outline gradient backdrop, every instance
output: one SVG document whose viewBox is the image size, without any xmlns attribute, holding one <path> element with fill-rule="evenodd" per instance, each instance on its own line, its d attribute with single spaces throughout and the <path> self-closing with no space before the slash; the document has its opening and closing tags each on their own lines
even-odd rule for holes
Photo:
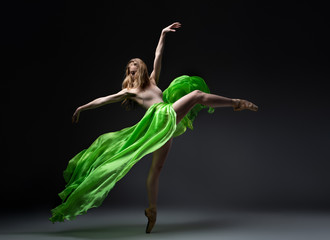
<svg viewBox="0 0 330 240">
<path fill-rule="evenodd" d="M 228 108 L 217 108 L 213 115 L 202 110 L 195 122 L 195 129 L 175 139 L 161 177 L 159 201 L 159 206 L 208 206 L 212 208 L 275 209 L 329 209 L 330 157 L 329 95 L 326 84 L 329 80 L 329 68 L 328 33 L 329 27 L 328 10 L 320 4 L 310 1 L 200 1 L 196 4 L 191 1 L 163 1 L 159 2 L 129 1 L 122 2 L 106 1 L 100 2 L 43 1 L 23 2 L 17 1 L 4 7 L 5 17 L 3 22 L 6 77 L 2 79 L 1 157 L 1 210 L 16 211 L 41 209 L 48 210 L 61 203 L 57 193 L 64 189 L 62 174 L 68 161 L 77 153 L 88 146 L 101 134 L 130 126 L 138 122 L 144 114 L 143 108 L 128 112 L 117 103 L 82 113 L 78 125 L 71 124 L 71 116 L 76 108 L 98 97 L 115 93 L 120 90 L 126 63 L 133 57 L 143 58 L 151 73 L 154 54 L 161 30 L 173 22 L 180 21 L 183 28 L 167 35 L 159 86 L 163 91 L 173 78 L 183 74 L 198 75 L 204 78 L 213 93 L 229 97 L 249 99 L 259 106 L 260 112 L 234 112 Z M 151 158 L 150 154 L 140 161 L 123 180 L 118 183 L 100 208 L 111 207 L 125 208 L 131 206 L 146 207 L 147 203 L 145 183 Z"/>
</svg>

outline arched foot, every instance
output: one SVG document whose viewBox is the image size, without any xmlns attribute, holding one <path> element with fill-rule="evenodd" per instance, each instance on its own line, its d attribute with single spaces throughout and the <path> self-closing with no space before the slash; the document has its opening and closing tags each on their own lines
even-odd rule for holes
<svg viewBox="0 0 330 240">
<path fill-rule="evenodd" d="M 154 207 L 149 208 L 145 209 L 145 215 L 148 219 L 148 223 L 146 229 L 146 233 L 151 233 L 152 230 L 156 222 L 157 214 L 157 209 Z"/>
<path fill-rule="evenodd" d="M 253 111 L 258 111 L 258 106 L 254 104 L 253 103 L 246 100 L 240 99 L 233 99 L 234 104 L 233 109 L 234 107 L 234 111 L 243 111 L 241 110 L 247 109 Z"/>
</svg>

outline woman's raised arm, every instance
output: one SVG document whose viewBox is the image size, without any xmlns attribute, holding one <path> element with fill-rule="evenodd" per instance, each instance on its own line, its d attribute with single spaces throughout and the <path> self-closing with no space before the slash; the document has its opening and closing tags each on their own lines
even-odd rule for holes
<svg viewBox="0 0 330 240">
<path fill-rule="evenodd" d="M 166 33 L 170 32 L 174 32 L 177 30 L 174 30 L 181 27 L 181 25 L 179 22 L 175 22 L 162 30 L 160 38 L 155 52 L 155 56 L 153 68 L 154 68 L 150 76 L 150 80 L 157 84 L 159 79 L 161 67 L 161 63 L 164 46 Z"/>
<path fill-rule="evenodd" d="M 126 90 L 128 89 L 124 89 L 119 92 L 115 94 L 110 95 L 103 97 L 98 98 L 88 103 L 77 108 L 72 117 L 72 121 L 73 123 L 77 123 L 78 122 L 80 113 L 83 111 L 100 107 L 107 104 L 121 101 L 130 96 L 136 95 Z"/>
</svg>

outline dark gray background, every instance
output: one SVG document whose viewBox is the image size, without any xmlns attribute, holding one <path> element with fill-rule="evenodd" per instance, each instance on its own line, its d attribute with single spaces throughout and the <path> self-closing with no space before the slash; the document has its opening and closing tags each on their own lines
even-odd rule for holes
<svg viewBox="0 0 330 240">
<path fill-rule="evenodd" d="M 71 117 L 76 107 L 99 97 L 120 91 L 126 63 L 133 57 L 140 57 L 146 62 L 151 72 L 154 53 L 161 30 L 174 21 L 180 21 L 183 27 L 175 33 L 168 34 L 163 59 L 163 66 L 159 86 L 163 91 L 173 78 L 183 74 L 198 75 L 204 78 L 213 93 L 229 97 L 249 99 L 259 105 L 260 112 L 234 112 L 228 108 L 217 108 L 213 115 L 202 110 L 195 122 L 195 129 L 175 139 L 161 177 L 159 206 L 207 206 L 215 208 L 329 209 L 330 192 L 329 159 L 329 99 L 326 84 L 329 80 L 328 21 L 326 7 L 311 1 L 198 1 L 154 2 L 126 1 L 122 3 L 111 1 L 96 2 L 34 1 L 30 3 L 16 1 L 4 7 L 5 13 L 3 32 L 7 76 L 2 80 L 2 122 L 1 126 L 2 166 L 1 183 L 2 209 L 17 211 L 40 208 L 49 209 L 61 203 L 57 193 L 64 189 L 62 173 L 68 161 L 77 153 L 91 144 L 100 134 L 133 125 L 144 115 L 143 108 L 127 112 L 117 103 L 82 113 L 78 125 L 71 125 Z M 147 156 L 138 163 L 125 178 L 116 185 L 102 206 L 147 206 L 145 183 L 151 156 Z"/>
</svg>

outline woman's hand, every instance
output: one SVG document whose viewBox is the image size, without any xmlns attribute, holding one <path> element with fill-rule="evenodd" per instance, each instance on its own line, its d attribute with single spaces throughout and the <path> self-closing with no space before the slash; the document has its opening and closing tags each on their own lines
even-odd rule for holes
<svg viewBox="0 0 330 240">
<path fill-rule="evenodd" d="M 175 28 L 176 29 L 177 29 L 181 27 L 181 23 L 177 22 L 176 22 L 172 24 L 162 30 L 162 33 L 172 32 L 176 32 Z"/>
<path fill-rule="evenodd" d="M 72 123 L 77 123 L 79 120 L 80 112 L 81 112 L 80 108 L 77 108 L 72 117 Z"/>
</svg>

